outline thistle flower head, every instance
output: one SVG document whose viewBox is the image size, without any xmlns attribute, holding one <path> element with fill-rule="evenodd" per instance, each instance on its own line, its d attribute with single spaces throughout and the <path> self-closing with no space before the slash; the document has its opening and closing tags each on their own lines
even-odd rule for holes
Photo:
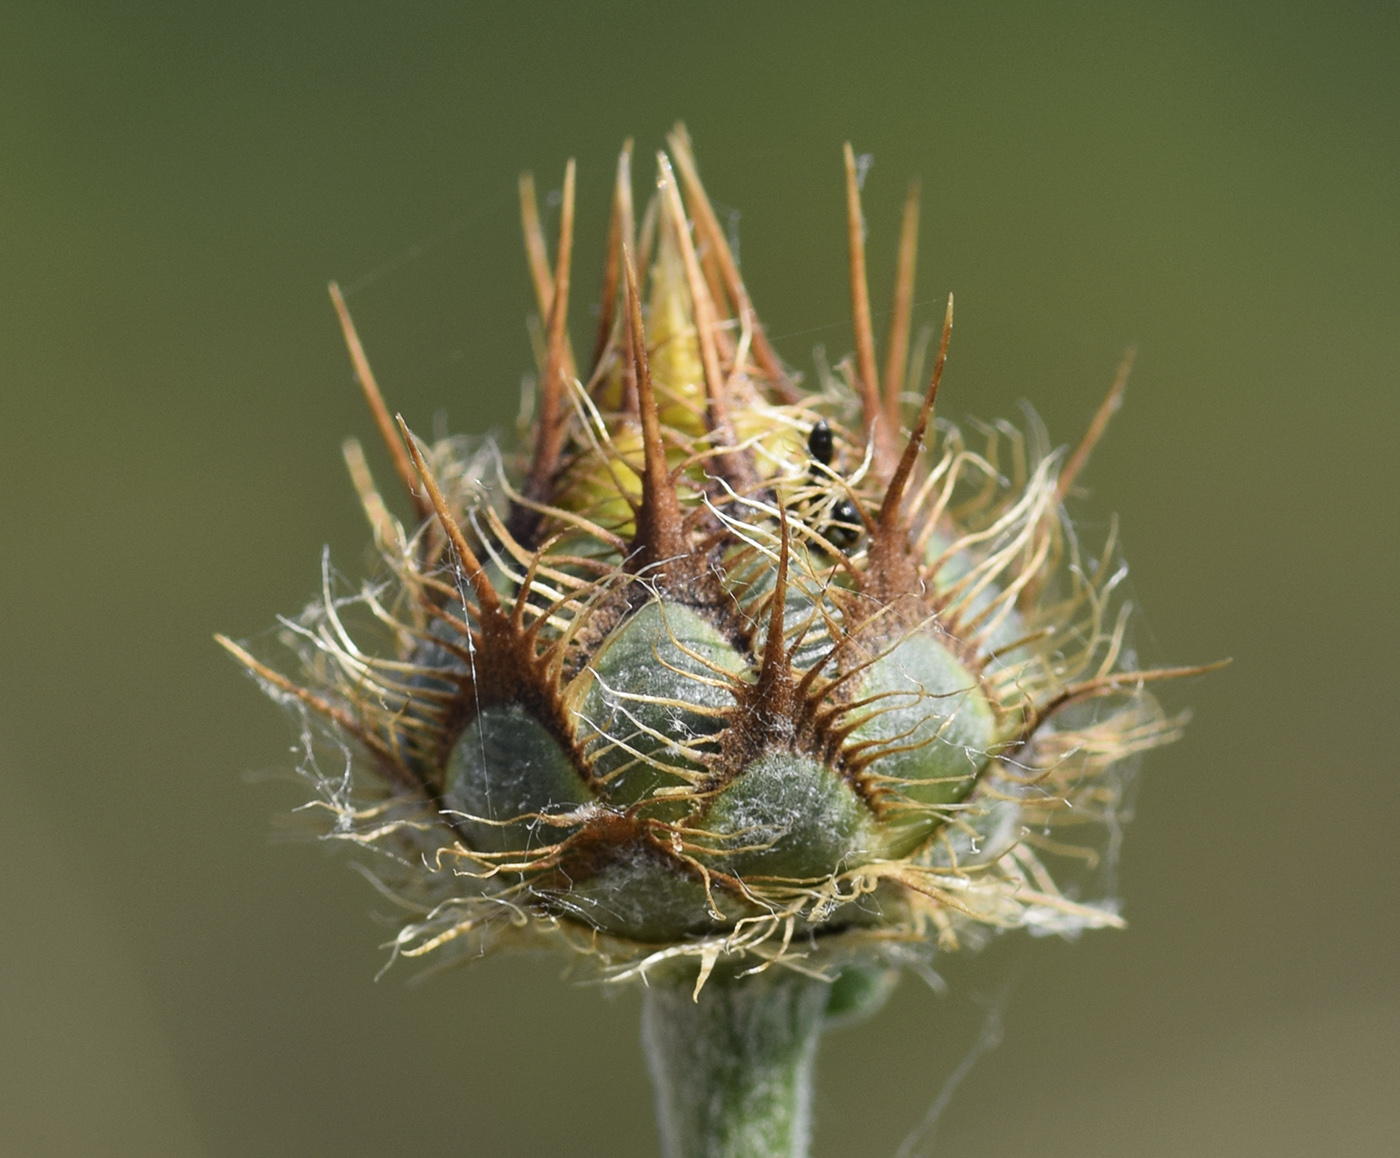
<svg viewBox="0 0 1400 1158">
<path fill-rule="evenodd" d="M 224 640 L 270 692 L 304 716 L 305 768 L 331 821 L 328 835 L 377 851 L 376 880 L 410 912 L 394 942 L 400 954 L 452 957 L 509 943 L 553 942 L 597 957 L 612 977 L 636 976 L 677 959 L 699 971 L 763 969 L 775 964 L 822 974 L 854 961 L 896 962 L 1003 927 L 1065 932 L 1120 923 L 1110 898 L 1076 897 L 1061 869 L 1091 862 L 1121 816 L 1126 759 L 1177 735 L 1144 684 L 1180 672 L 1134 670 L 1123 641 L 1129 618 L 1113 536 L 1089 558 L 1065 518 L 1063 501 L 1121 393 L 1126 366 L 1075 454 L 1049 449 L 1041 432 L 998 423 L 973 438 L 932 418 L 953 324 L 950 300 L 927 383 L 923 340 L 909 356 L 918 189 L 907 200 L 884 373 L 876 369 L 855 158 L 845 152 L 855 355 L 805 393 L 769 345 L 679 126 L 658 158 L 657 191 L 634 219 L 628 144 L 618 161 L 597 337 L 581 361 L 568 334 L 574 194 L 572 161 L 566 173 L 556 257 L 551 267 L 529 178 L 521 182 L 527 248 L 542 323 L 531 433 L 518 459 L 459 436 L 427 444 L 390 419 L 338 290 L 331 287 L 357 373 L 415 513 L 408 526 L 392 518 L 354 441 L 344 451 L 384 561 L 383 573 L 347 591 L 326 566 L 321 596 L 282 631 L 300 666 L 290 677 Z"/>
</svg>

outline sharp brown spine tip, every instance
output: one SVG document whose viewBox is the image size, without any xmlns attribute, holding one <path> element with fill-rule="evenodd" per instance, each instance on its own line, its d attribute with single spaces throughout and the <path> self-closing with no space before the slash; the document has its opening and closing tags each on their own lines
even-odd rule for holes
<svg viewBox="0 0 1400 1158">
<path fill-rule="evenodd" d="M 668 467 L 661 438 L 660 417 L 649 368 L 636 272 L 629 252 L 624 249 L 623 260 L 626 289 L 626 331 L 637 396 L 644 448 L 643 499 L 637 512 L 634 548 L 638 550 L 637 566 L 650 565 L 685 554 L 683 519 L 674 482 Z"/>
</svg>

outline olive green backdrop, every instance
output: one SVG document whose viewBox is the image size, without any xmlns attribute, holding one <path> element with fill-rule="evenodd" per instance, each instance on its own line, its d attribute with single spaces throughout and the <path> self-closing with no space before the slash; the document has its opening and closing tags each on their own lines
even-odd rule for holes
<svg viewBox="0 0 1400 1158">
<path fill-rule="evenodd" d="M 376 984 L 385 906 L 338 854 L 277 840 L 272 818 L 303 799 L 285 780 L 292 729 L 210 641 L 215 630 L 256 638 L 315 591 L 322 545 L 358 574 L 368 537 L 338 456 L 344 434 L 370 435 L 324 289 L 340 278 L 390 400 L 415 426 L 510 430 L 529 351 L 514 179 L 527 166 L 555 189 L 568 156 L 579 158 L 579 289 L 596 286 L 612 161 L 628 133 L 645 159 L 677 116 L 688 121 L 712 196 L 736 210 L 748 283 L 785 357 L 810 372 L 812 345 L 850 349 L 839 146 L 875 157 L 865 189 L 877 304 L 887 296 L 901 196 L 911 174 L 925 182 L 919 316 L 955 289 L 959 318 L 940 406 L 945 415 L 1011 416 L 1029 398 L 1059 441 L 1076 439 L 1130 340 L 1142 351 L 1125 406 L 1089 469 L 1083 517 L 1093 532 L 1121 513 L 1145 660 L 1172 665 L 1234 656 L 1233 668 L 1164 693 L 1196 716 L 1183 743 L 1150 756 L 1120 866 L 1128 932 L 1013 944 L 949 964 L 946 998 L 910 977 L 881 1016 L 824 1044 L 816 1155 L 890 1156 L 929 1107 L 1005 989 L 1004 1041 L 969 1073 L 940 1123 L 936 1155 L 1389 1155 L 1400 1151 L 1400 895 L 1396 832 L 1397 367 L 1400 355 L 1400 21 L 1392 4 L 621 5 L 19 4 L 0 11 L 0 1153 L 20 1155 L 644 1156 L 655 1152 L 634 995 L 571 987 L 554 960 L 495 958 L 415 986 L 401 965 Z"/>
</svg>

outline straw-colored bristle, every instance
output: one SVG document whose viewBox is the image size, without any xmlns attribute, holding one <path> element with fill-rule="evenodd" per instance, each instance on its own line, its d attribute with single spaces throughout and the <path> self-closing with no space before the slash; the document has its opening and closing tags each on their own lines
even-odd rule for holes
<svg viewBox="0 0 1400 1158">
<path fill-rule="evenodd" d="M 421 520 L 429 511 L 426 502 L 415 486 L 415 473 L 395 430 L 395 426 L 371 369 L 365 352 L 338 284 L 333 281 L 329 285 L 329 293 L 338 317 L 355 372 L 374 421 L 399 477 Z"/>
<path fill-rule="evenodd" d="M 920 200 L 920 186 L 918 181 L 912 181 L 905 200 L 897 259 L 895 288 L 893 296 L 884 383 L 885 419 L 892 431 L 898 431 L 900 423 L 900 395 L 904 385 L 908 362 L 910 328 L 914 295 Z"/>
<path fill-rule="evenodd" d="M 861 205 L 859 178 L 856 159 L 851 144 L 846 142 L 844 147 L 847 230 L 852 316 L 856 349 L 856 382 L 861 401 L 863 426 L 867 438 L 874 441 L 878 464 L 887 471 L 889 467 L 891 433 L 884 424 L 880 399 L 865 254 L 865 225 Z"/>
</svg>

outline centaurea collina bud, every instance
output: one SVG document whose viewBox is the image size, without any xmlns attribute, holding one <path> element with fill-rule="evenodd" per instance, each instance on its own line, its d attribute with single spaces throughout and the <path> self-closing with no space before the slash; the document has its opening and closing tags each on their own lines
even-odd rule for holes
<svg viewBox="0 0 1400 1158">
<path fill-rule="evenodd" d="M 931 422 L 953 324 L 950 298 L 928 383 L 920 381 L 927 339 L 909 356 L 918 191 L 907 200 L 885 368 L 876 370 L 855 159 L 845 152 L 855 353 L 817 394 L 801 392 L 767 340 L 678 126 L 639 225 L 633 218 L 629 145 L 619 159 L 597 336 L 586 364 L 578 362 L 567 328 L 574 205 L 574 163 L 566 170 L 556 262 L 550 267 L 530 179 L 521 180 L 527 247 L 541 318 L 539 384 L 527 454 L 516 460 L 457 436 L 426 445 L 390 418 L 338 289 L 331 289 L 358 377 L 415 515 L 407 527 L 391 517 L 353 440 L 345 453 L 385 568 L 357 591 L 339 591 L 327 566 L 320 598 L 284 628 L 300 669 L 290 677 L 222 639 L 271 694 L 303 715 L 306 771 L 332 821 L 327 835 L 380 852 L 378 879 L 412 914 L 394 939 L 396 954 L 447 958 L 512 944 L 553 944 L 596 960 L 605 978 L 647 980 L 646 1036 L 668 1155 L 805 1154 L 812 1055 L 823 1023 L 877 998 L 891 969 L 1004 927 L 1068 933 L 1121 923 L 1112 899 L 1070 899 L 1057 867 L 1093 861 L 1094 832 L 1118 820 L 1125 759 L 1178 734 L 1143 686 L 1183 670 L 1134 670 L 1123 645 L 1128 616 L 1113 539 L 1088 559 L 1066 521 L 1062 503 L 1121 395 L 1126 363 L 1081 445 L 1066 461 L 1040 434 L 997 423 L 974 448 L 955 427 Z"/>
</svg>

